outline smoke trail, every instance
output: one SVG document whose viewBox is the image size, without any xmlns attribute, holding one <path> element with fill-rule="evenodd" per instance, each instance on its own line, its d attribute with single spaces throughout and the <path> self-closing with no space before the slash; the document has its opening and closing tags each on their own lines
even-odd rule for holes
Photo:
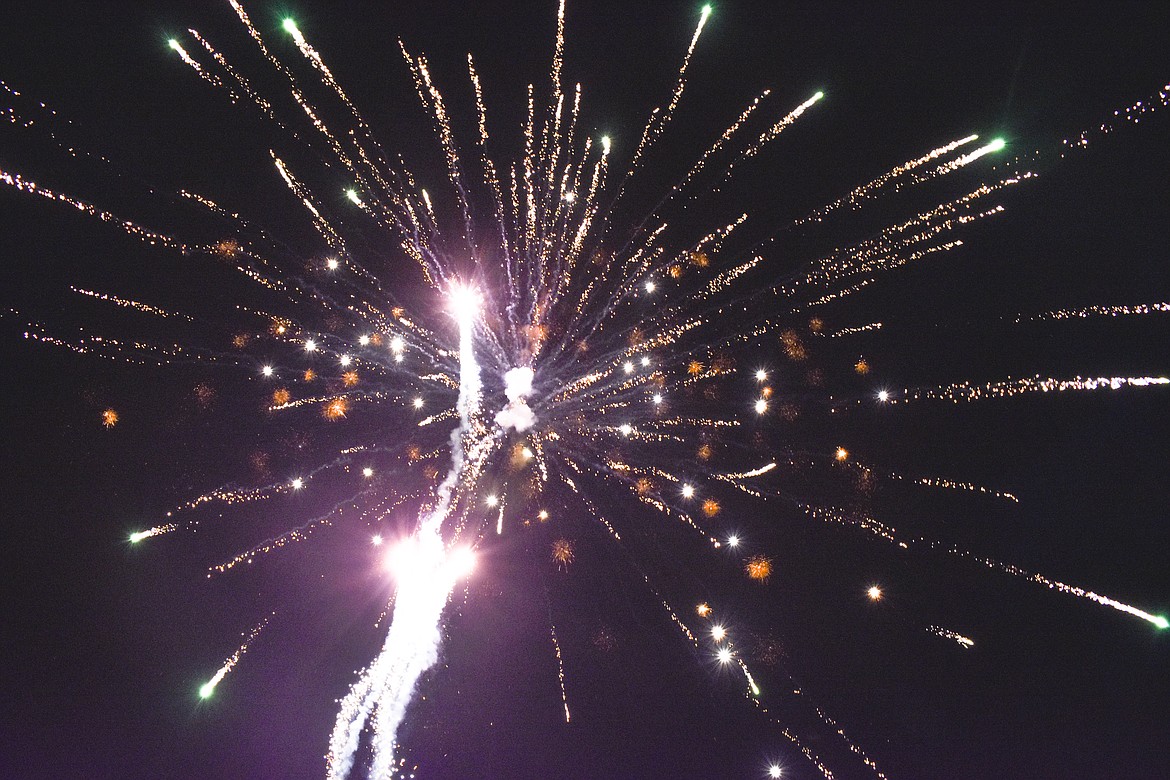
<svg viewBox="0 0 1170 780">
<path fill-rule="evenodd" d="M 330 742 L 327 776 L 331 780 L 344 780 L 352 768 L 363 728 L 373 712 L 374 736 L 370 780 L 388 780 L 394 771 L 396 736 L 420 676 L 437 661 L 440 639 L 439 621 L 454 584 L 471 566 L 470 550 L 445 551 L 441 528 L 451 508 L 453 491 L 465 474 L 468 461 L 476 472 L 493 440 L 477 419 L 481 394 L 480 371 L 473 352 L 473 334 L 479 306 L 472 290 L 458 290 L 451 296 L 460 331 L 460 390 L 458 400 L 460 424 L 451 434 L 452 462 L 449 472 L 437 490 L 435 506 L 422 514 L 416 534 L 401 544 L 392 560 L 396 582 L 393 618 L 382 650 L 343 699 Z"/>
</svg>

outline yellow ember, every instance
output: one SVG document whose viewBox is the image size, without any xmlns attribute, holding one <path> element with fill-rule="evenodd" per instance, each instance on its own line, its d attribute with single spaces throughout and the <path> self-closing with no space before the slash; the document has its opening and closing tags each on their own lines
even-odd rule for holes
<svg viewBox="0 0 1170 780">
<path fill-rule="evenodd" d="M 710 498 L 706 498 L 702 504 L 702 511 L 709 517 L 713 517 L 718 514 L 721 508 L 717 500 Z"/>
<path fill-rule="evenodd" d="M 102 413 L 101 417 L 103 425 L 107 428 L 111 428 L 116 425 L 119 419 L 118 413 L 113 408 L 107 408 Z"/>
<path fill-rule="evenodd" d="M 807 357 L 807 351 L 801 341 L 799 336 L 795 330 L 790 329 L 783 331 L 780 335 L 780 340 L 786 355 L 789 359 L 796 361 L 804 361 Z"/>
<path fill-rule="evenodd" d="M 569 565 L 574 559 L 574 554 L 573 545 L 571 541 L 562 538 L 553 542 L 551 548 L 551 558 L 558 563 L 558 567 L 567 571 Z"/>
<path fill-rule="evenodd" d="M 855 372 L 860 375 L 867 375 L 870 371 L 870 367 L 867 361 L 863 357 L 856 362 L 854 368 Z"/>
<path fill-rule="evenodd" d="M 347 387 L 352 387 L 358 383 L 358 372 L 354 370 L 343 372 L 342 377 L 343 384 Z"/>
</svg>

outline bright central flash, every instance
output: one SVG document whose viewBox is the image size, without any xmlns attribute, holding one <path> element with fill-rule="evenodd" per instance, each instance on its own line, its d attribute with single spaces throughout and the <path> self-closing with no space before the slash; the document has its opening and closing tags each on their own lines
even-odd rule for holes
<svg viewBox="0 0 1170 780">
<path fill-rule="evenodd" d="M 398 542 L 386 555 L 385 566 L 396 580 L 414 583 L 430 583 L 429 587 L 441 589 L 445 595 L 449 589 L 449 584 L 468 577 L 475 568 L 475 553 L 470 547 L 457 547 L 445 552 L 423 544 L 417 538 L 411 537 Z M 374 542 L 376 546 L 383 542 L 379 535 Z"/>
<path fill-rule="evenodd" d="M 482 302 L 482 298 L 478 290 L 468 285 L 456 284 L 447 292 L 448 302 L 448 309 L 460 322 L 469 321 L 478 315 Z"/>
</svg>

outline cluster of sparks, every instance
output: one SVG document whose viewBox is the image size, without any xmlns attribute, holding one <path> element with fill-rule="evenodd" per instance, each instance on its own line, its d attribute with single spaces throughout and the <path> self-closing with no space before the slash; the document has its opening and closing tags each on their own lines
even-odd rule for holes
<svg viewBox="0 0 1170 780">
<path fill-rule="evenodd" d="M 702 548 L 743 551 L 730 564 L 761 586 L 778 575 L 772 559 L 727 522 L 728 487 L 754 498 L 783 498 L 808 518 L 857 528 L 901 546 L 935 548 L 1166 627 L 1166 619 L 1118 600 L 935 542 L 901 539 L 891 526 L 860 512 L 793 496 L 789 474 L 816 469 L 863 485 L 878 478 L 840 446 L 802 458 L 768 451 L 768 440 L 745 443 L 757 423 L 798 415 L 767 370 L 743 367 L 743 348 L 770 343 L 794 366 L 806 365 L 815 336 L 843 337 L 880 330 L 881 321 L 827 332 L 813 311 L 854 293 L 895 268 L 961 246 L 958 229 L 1003 211 L 995 196 L 1036 175 L 1020 169 L 894 221 L 859 243 L 838 246 L 775 283 L 767 243 L 736 243 L 753 218 L 737 212 L 706 226 L 683 214 L 686 204 L 722 184 L 826 97 L 821 91 L 761 121 L 775 97 L 769 91 L 752 100 L 628 234 L 613 225 L 650 150 L 663 137 L 687 86 L 686 73 L 711 9 L 704 7 L 667 102 L 653 111 L 618 170 L 615 138 L 590 136 L 582 126 L 582 88 L 563 85 L 564 1 L 560 5 L 547 95 L 530 85 L 519 160 L 497 160 L 481 75 L 467 57 L 478 135 L 461 143 L 425 56 L 400 48 L 444 159 L 446 181 L 432 184 L 381 148 L 322 58 L 291 19 L 283 27 L 340 110 L 337 121 L 309 99 L 301 77 L 274 56 L 239 2 L 228 0 L 262 56 L 284 80 L 301 117 L 287 117 L 197 31 L 169 45 L 199 77 L 288 131 L 294 143 L 327 153 L 348 178 L 344 220 L 298 171 L 294 153 L 272 151 L 272 163 L 319 235 L 326 256 L 315 263 L 344 293 L 297 285 L 279 253 L 236 215 L 205 197 L 183 192 L 185 200 L 236 225 L 239 235 L 209 243 L 186 242 L 0 169 L 0 183 L 81 211 L 151 245 L 226 262 L 252 284 L 285 297 L 281 314 L 241 306 L 258 333 L 236 337 L 237 349 L 262 341 L 269 353 L 283 350 L 284 364 L 235 359 L 257 371 L 271 415 L 316 409 L 318 424 L 339 425 L 373 407 L 398 414 L 402 441 L 347 442 L 314 472 L 255 488 L 221 487 L 186 502 L 160 523 L 129 537 L 135 543 L 196 526 L 173 516 L 209 504 L 248 503 L 306 490 L 314 477 L 341 474 L 359 486 L 329 511 L 210 567 L 213 577 L 344 521 L 370 526 L 395 586 L 384 647 L 342 699 L 327 758 L 328 778 L 348 778 L 365 748 L 370 754 L 370 778 L 385 780 L 403 765 L 397 734 L 421 676 L 438 659 L 442 615 L 455 586 L 471 574 L 477 549 L 494 536 L 555 522 L 545 505 L 596 520 L 615 545 L 638 532 L 635 512 L 607 519 L 598 496 L 612 493 L 671 520 Z M 1006 145 L 970 135 L 927 151 L 794 222 L 794 226 L 822 224 L 840 211 L 970 168 Z M 1024 394 L 1170 385 L 1167 377 L 1036 378 L 965 382 L 879 394 L 887 405 L 928 400 L 963 402 Z M 344 225 L 354 214 L 391 236 L 432 294 L 417 312 L 393 299 L 393 291 L 351 251 Z M 172 362 L 182 347 L 57 337 L 30 325 L 30 339 L 137 362 Z M 696 607 L 714 660 L 741 670 L 747 698 L 768 713 L 745 657 L 707 602 Z M 195 323 L 187 314 L 107 293 L 75 288 L 77 294 L 141 314 Z M 1019 504 L 1017 496 L 959 480 L 886 474 L 914 485 L 982 493 Z M 1167 304 L 1052 311 L 1033 320 L 1167 312 Z M 210 697 L 269 621 L 265 617 L 199 692 Z M 685 638 L 698 649 L 701 636 L 646 576 L 647 585 Z M 575 541 L 557 533 L 547 548 L 553 565 L 566 573 L 575 560 Z M 391 514 L 416 511 L 415 532 L 392 542 Z M 570 719 L 561 646 L 549 617 L 565 721 Z M 827 779 L 833 772 L 793 731 L 779 729 Z M 816 713 L 877 774 L 877 767 L 819 707 Z M 931 624 L 927 631 L 971 649 L 973 639 Z M 310 325 L 322 311 L 346 323 L 333 328 Z M 107 408 L 100 417 L 107 428 L 117 424 L 119 413 Z M 870 363 L 854 357 L 853 372 L 864 377 Z M 195 393 L 209 404 L 215 391 L 206 385 Z M 1128 111 L 1118 120 L 1136 122 L 1146 111 Z M 876 584 L 866 594 L 875 603 L 885 596 Z M 736 407 L 713 403 L 731 392 Z"/>
</svg>

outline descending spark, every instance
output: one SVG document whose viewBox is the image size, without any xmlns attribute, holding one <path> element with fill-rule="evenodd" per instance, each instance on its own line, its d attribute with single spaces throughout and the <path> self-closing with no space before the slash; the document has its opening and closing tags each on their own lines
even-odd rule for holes
<svg viewBox="0 0 1170 780">
<path fill-rule="evenodd" d="M 561 651 L 561 647 L 557 637 L 555 626 L 550 623 L 550 636 L 554 649 L 558 667 L 558 678 L 563 707 L 565 722 L 569 723 L 571 718 L 565 685 L 565 677 L 564 664 Z"/>
<path fill-rule="evenodd" d="M 1019 504 L 1019 498 L 1013 494 L 1005 491 L 999 491 L 983 486 L 937 477 L 926 477 L 914 478 L 891 472 L 890 479 L 902 480 L 929 487 L 975 492 L 1007 500 Z"/>
<path fill-rule="evenodd" d="M 136 544 L 146 539 L 174 531 L 179 527 L 175 524 L 163 524 L 146 530 L 134 532 L 130 534 L 129 539 L 130 543 Z"/>
<path fill-rule="evenodd" d="M 270 620 L 276 613 L 272 612 L 244 635 L 244 641 L 207 682 L 202 685 L 199 690 L 199 698 L 206 699 L 211 697 L 220 683 L 237 665 L 252 643 L 266 626 Z"/>
<path fill-rule="evenodd" d="M 726 480 L 738 480 L 756 477 L 770 472 L 777 467 L 777 462 L 771 462 L 758 468 L 743 472 L 716 475 L 718 478 Z"/>
<path fill-rule="evenodd" d="M 919 400 L 943 400 L 955 403 L 976 401 L 991 398 L 1001 398 L 1033 393 L 1094 391 L 1102 389 L 1117 390 L 1130 387 L 1170 386 L 1170 379 L 1164 376 L 1075 378 L 1069 379 L 1043 378 L 1038 375 L 1030 378 L 1001 380 L 980 385 L 964 382 L 930 388 L 912 389 L 905 390 L 899 399 L 891 399 L 889 403 L 903 403 Z"/>
<path fill-rule="evenodd" d="M 1083 588 L 1066 584 L 1041 574 L 1029 571 L 1015 565 L 980 556 L 957 547 L 946 547 L 938 543 L 920 539 L 905 541 L 899 538 L 895 529 L 868 516 L 857 516 L 834 508 L 803 506 L 804 511 L 811 517 L 825 522 L 859 528 L 874 536 L 885 540 L 904 550 L 908 550 L 921 544 L 929 549 L 944 549 L 949 555 L 977 562 L 988 568 L 1026 580 L 1072 596 L 1086 599 L 1142 619 L 1161 629 L 1170 628 L 1170 620 L 1163 616 L 1152 614 L 1137 607 Z"/>
<path fill-rule="evenodd" d="M 805 218 L 798 220 L 797 225 L 810 221 L 820 221 L 829 213 L 847 204 L 856 209 L 863 200 L 872 197 L 889 183 L 957 149 L 978 139 L 978 135 L 971 135 L 935 149 L 920 157 L 898 166 L 866 184 L 859 186 L 848 195 L 814 212 Z M 939 175 L 944 172 L 941 168 L 936 170 L 935 175 Z"/>
<path fill-rule="evenodd" d="M 1170 302 L 1159 302 L 1150 304 L 1123 305 L 1107 306 L 1091 306 L 1078 309 L 1061 309 L 1033 315 L 1019 315 L 1013 321 L 1017 323 L 1051 320 L 1082 319 L 1097 316 L 1106 317 L 1139 316 L 1157 313 L 1165 313 L 1170 312 Z"/>
<path fill-rule="evenodd" d="M 193 318 L 187 315 L 168 311 L 164 309 L 141 302 L 123 298 L 113 295 L 91 291 L 76 287 L 69 288 L 79 294 L 112 303 L 116 305 L 165 318 L 174 317 L 179 317 L 193 322 Z"/>
<path fill-rule="evenodd" d="M 883 327 L 883 323 L 879 322 L 874 322 L 862 326 L 848 327 L 839 330 L 829 334 L 829 338 L 836 338 L 854 335 L 861 333 L 879 330 Z"/>
<path fill-rule="evenodd" d="M 1155 615 L 1134 606 L 1080 587 L 1068 585 L 1064 583 L 1024 569 L 1020 567 L 952 549 L 952 554 L 971 559 L 993 569 L 1040 584 L 1063 593 L 1092 601 L 1144 620 L 1161 629 L 1170 628 L 1170 621 L 1165 616 Z"/>
<path fill-rule="evenodd" d="M 931 625 L 926 631 L 942 638 L 953 640 L 965 649 L 969 649 L 975 645 L 974 641 L 969 638 L 951 630 Z"/>
</svg>

